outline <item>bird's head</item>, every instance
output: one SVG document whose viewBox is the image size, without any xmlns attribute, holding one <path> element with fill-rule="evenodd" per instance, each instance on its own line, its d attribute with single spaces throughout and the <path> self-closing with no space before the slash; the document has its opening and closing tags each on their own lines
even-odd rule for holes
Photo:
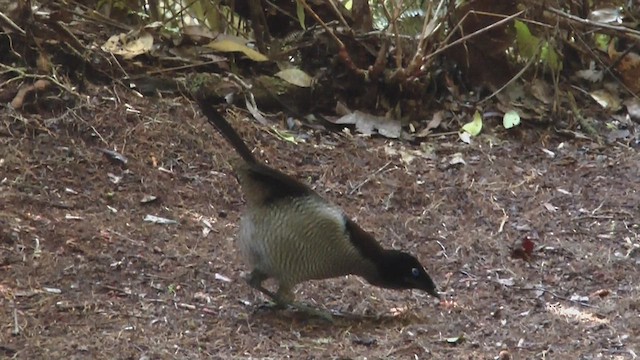
<svg viewBox="0 0 640 360">
<path fill-rule="evenodd" d="M 378 272 L 377 277 L 370 282 L 374 285 L 386 288 L 395 289 L 417 289 L 422 290 L 439 299 L 440 297 L 436 286 L 431 278 L 417 259 L 413 256 L 407 253 L 395 250 L 385 250 L 377 263 L 377 268 Z"/>
</svg>

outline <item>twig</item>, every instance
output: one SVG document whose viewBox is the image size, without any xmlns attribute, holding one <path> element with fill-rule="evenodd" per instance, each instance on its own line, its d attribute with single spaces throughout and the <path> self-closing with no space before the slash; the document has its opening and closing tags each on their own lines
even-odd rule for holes
<svg viewBox="0 0 640 360">
<path fill-rule="evenodd" d="M 504 227 L 509 218 L 509 217 L 504 209 L 504 208 L 501 207 L 500 209 L 503 213 L 503 217 L 502 217 L 500 225 L 498 231 L 498 233 L 502 233 L 504 229 Z"/>
<path fill-rule="evenodd" d="M 583 46 L 591 57 L 593 59 L 601 66 L 608 75 L 615 79 L 618 84 L 627 91 L 627 93 L 635 97 L 635 98 L 639 98 L 633 90 L 632 90 L 621 80 L 616 72 L 612 70 L 613 64 L 609 63 L 605 63 L 602 58 L 595 53 L 591 47 L 583 38 L 583 36 L 576 36 L 576 38 Z M 576 86 L 572 85 L 572 87 L 577 89 L 589 96 L 589 93 L 581 89 Z M 623 58 L 621 56 L 613 62 L 616 63 Z M 636 46 L 632 46 L 628 49 L 632 49 Z"/>
<path fill-rule="evenodd" d="M 329 3 L 337 16 L 344 27 L 350 31 L 351 31 L 351 29 L 345 18 L 344 18 L 342 14 L 339 10 L 336 4 L 335 5 L 335 0 L 328 0 Z"/>
<path fill-rule="evenodd" d="M 516 74 L 506 83 L 498 89 L 488 96 L 477 103 L 481 104 L 497 95 L 499 93 L 523 75 L 530 66 L 537 60 L 537 56 L 532 56 L 522 69 Z M 542 41 L 536 51 L 536 53 L 539 53 L 542 43 Z"/>
<path fill-rule="evenodd" d="M 547 293 L 554 297 L 555 298 L 573 303 L 576 303 L 582 306 L 590 308 L 598 308 L 598 307 L 584 302 L 564 297 L 544 288 L 540 287 L 526 287 L 512 286 L 511 288 L 520 290 L 537 291 L 542 291 L 543 293 Z"/>
<path fill-rule="evenodd" d="M 70 0 L 71 3 L 79 7 L 82 11 L 74 11 L 73 13 L 74 15 L 96 23 L 108 25 L 119 29 L 123 31 L 128 31 L 132 30 L 132 27 L 115 21 L 105 16 L 99 12 L 85 5 L 80 2 L 74 0 Z"/>
<path fill-rule="evenodd" d="M 443 254 L 448 260 L 448 257 L 445 246 L 438 240 L 436 240 L 436 242 L 441 248 L 443 252 Z"/>
<path fill-rule="evenodd" d="M 413 59 L 421 58 L 426 50 L 426 41 L 429 35 L 433 33 L 437 27 L 435 24 L 437 23 L 435 16 L 430 21 L 426 15 L 424 22 L 416 52 Z M 431 10 L 433 5 L 430 1 L 428 8 L 426 14 L 430 13 L 437 14 L 441 13 L 441 8 L 445 5 L 445 1 L 441 0 L 433 11 Z"/>
<path fill-rule="evenodd" d="M 603 206 L 605 201 L 602 201 L 599 206 L 597 206 L 591 213 L 592 215 L 596 215 L 594 214 L 599 211 Z"/>
<path fill-rule="evenodd" d="M 168 72 L 172 72 L 182 70 L 196 68 L 201 66 L 205 66 L 217 63 L 220 62 L 217 60 L 210 60 L 212 61 L 200 62 L 201 63 L 183 65 L 172 67 L 163 68 L 155 70 L 149 71 L 145 74 L 150 75 L 154 75 Z"/>
<path fill-rule="evenodd" d="M 425 61 L 432 58 L 441 53 L 456 45 L 469 40 L 472 38 L 503 24 L 508 22 L 519 16 L 525 12 L 525 9 L 518 12 L 508 16 L 501 20 L 486 27 L 476 31 L 444 46 L 425 56 Z M 469 14 L 482 15 L 489 15 L 481 12 L 474 11 L 468 13 L 460 21 L 457 26 L 462 23 Z M 455 32 L 451 31 L 449 37 Z"/>
<path fill-rule="evenodd" d="M 0 68 L 10 71 L 16 72 L 19 76 L 18 77 L 33 79 L 44 79 L 50 81 L 59 87 L 63 89 L 69 93 L 79 98 L 82 98 L 81 95 L 72 89 L 58 81 L 58 80 L 51 76 L 45 75 L 29 74 L 19 68 L 13 67 L 0 63 Z M 1 85 L 3 86 L 13 79 L 11 79 Z"/>
<path fill-rule="evenodd" d="M 111 230 L 107 230 L 109 233 L 117 236 L 123 239 L 128 241 L 133 244 L 137 246 L 143 247 L 146 246 L 146 243 L 142 242 L 143 241 L 136 240 L 126 235 L 116 231 Z"/>
<path fill-rule="evenodd" d="M 105 145 L 106 146 L 108 147 L 109 145 L 107 141 L 105 139 L 100 133 L 92 124 L 88 123 L 85 119 L 80 116 L 77 115 L 75 111 L 69 110 L 69 111 L 73 117 L 77 119 L 79 121 L 85 123 L 85 125 L 89 126 L 93 131 Z"/>
<path fill-rule="evenodd" d="M 373 173 L 368 176 L 367 177 L 367 178 L 350 190 L 349 195 L 352 195 L 357 191 L 365 184 L 370 181 L 373 177 L 383 171 L 387 166 L 391 164 L 391 161 L 389 161 Z"/>
<path fill-rule="evenodd" d="M 571 92 L 567 92 L 569 103 L 571 110 L 578 121 L 583 130 L 589 135 L 594 137 L 599 138 L 597 130 L 588 122 L 586 118 L 583 117 L 579 107 L 576 102 L 575 98 Z"/>
<path fill-rule="evenodd" d="M 436 133 L 431 133 L 426 136 L 427 137 L 433 137 L 446 136 L 455 135 L 459 134 L 459 131 L 452 131 L 448 132 Z"/>
<path fill-rule="evenodd" d="M 12 300 L 13 323 L 14 327 L 12 331 L 12 335 L 19 335 L 20 333 L 20 329 L 18 320 L 17 309 L 15 304 Z"/>
<path fill-rule="evenodd" d="M 1 11 L 0 12 L 0 19 L 10 26 L 12 29 L 18 32 L 23 36 L 26 36 L 26 31 L 21 28 Z"/>
<path fill-rule="evenodd" d="M 632 29 L 622 26 L 617 26 L 599 22 L 592 21 L 588 19 L 584 19 L 567 13 L 561 10 L 551 7 L 547 10 L 567 19 L 573 22 L 576 22 L 585 25 L 596 27 L 602 29 L 606 29 L 611 30 L 625 34 L 629 34 L 632 39 L 636 40 L 640 40 L 640 31 Z"/>
<path fill-rule="evenodd" d="M 345 45 L 314 11 L 308 4 L 306 0 L 299 0 L 306 10 L 316 21 L 334 40 L 338 44 L 339 48 L 339 56 L 343 63 L 352 71 L 356 74 L 366 79 L 368 78 L 368 73 L 366 70 L 358 68 L 353 61 L 348 52 Z"/>
<path fill-rule="evenodd" d="M 400 41 L 399 37 L 400 31 L 398 28 L 397 20 L 401 14 L 400 9 L 400 4 L 396 4 L 394 8 L 394 13 L 392 16 L 383 0 L 380 4 L 385 15 L 388 20 L 392 30 L 392 33 L 395 38 L 397 48 L 395 57 L 396 61 L 396 67 L 401 68 L 402 66 L 402 51 L 403 47 L 400 45 Z"/>
</svg>

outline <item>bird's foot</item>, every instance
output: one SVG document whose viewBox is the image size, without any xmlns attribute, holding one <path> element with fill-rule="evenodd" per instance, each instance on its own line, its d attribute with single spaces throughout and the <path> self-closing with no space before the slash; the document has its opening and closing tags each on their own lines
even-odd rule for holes
<svg viewBox="0 0 640 360">
<path fill-rule="evenodd" d="M 329 312 L 321 310 L 305 304 L 293 302 L 294 296 L 291 290 L 291 287 L 281 284 L 276 294 L 275 293 L 265 288 L 262 284 L 262 282 L 269 277 L 258 270 L 253 270 L 249 277 L 246 280 L 249 285 L 269 297 L 272 301 L 267 302 L 257 307 L 260 309 L 284 309 L 289 307 L 307 315 L 320 318 L 333 323 L 333 316 Z"/>
<path fill-rule="evenodd" d="M 294 302 L 289 302 L 274 300 L 276 301 L 267 301 L 257 306 L 257 309 L 266 310 L 281 310 L 289 308 L 300 313 L 313 317 L 319 318 L 330 322 L 334 321 L 333 317 L 331 313 L 302 303 Z"/>
<path fill-rule="evenodd" d="M 272 310 L 279 310 L 286 309 L 288 305 L 274 301 L 268 300 L 270 301 L 265 301 L 257 306 L 257 309 Z"/>
<path fill-rule="evenodd" d="M 329 322 L 334 323 L 334 318 L 330 312 L 301 303 L 294 303 L 289 304 L 290 307 L 300 312 L 308 315 L 314 317 L 320 318 Z"/>
</svg>

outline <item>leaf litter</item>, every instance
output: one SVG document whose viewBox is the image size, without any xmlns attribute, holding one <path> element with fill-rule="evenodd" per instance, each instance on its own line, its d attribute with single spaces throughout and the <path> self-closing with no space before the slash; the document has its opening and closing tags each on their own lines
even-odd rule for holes
<svg viewBox="0 0 640 360">
<path fill-rule="evenodd" d="M 346 314 L 330 326 L 292 311 L 255 308 L 265 299 L 241 282 L 245 268 L 234 244 L 243 199 L 227 162 L 233 156 L 224 141 L 193 114 L 187 100 L 177 112 L 163 101 L 132 98 L 132 105 L 145 114 L 129 114 L 106 100 L 93 110 L 96 115 L 70 129 L 59 123 L 53 142 L 27 132 L 1 138 L 0 226 L 3 306 L 12 310 L 0 314 L 7 335 L 18 327 L 18 336 L 4 336 L 2 346 L 19 358 L 111 358 L 113 353 L 132 358 L 334 357 L 501 358 L 538 358 L 552 348 L 556 358 L 610 358 L 611 354 L 632 358 L 637 351 L 640 261 L 639 193 L 634 190 L 640 174 L 640 159 L 630 148 L 600 145 L 578 139 L 568 142 L 548 134 L 540 134 L 544 141 L 527 144 L 501 133 L 501 141 L 486 147 L 491 130 L 486 128 L 469 144 L 433 138 L 433 155 L 421 156 L 418 147 L 395 152 L 383 151 L 389 140 L 378 136 L 367 138 L 339 137 L 331 148 L 318 146 L 328 134 L 324 132 L 296 144 L 275 139 L 268 125 L 230 119 L 244 138 L 274 166 L 305 181 L 343 209 L 386 246 L 411 250 L 421 259 L 440 286 L 444 299 L 440 305 L 430 304 L 420 292 L 397 292 L 372 287 L 353 277 L 306 283 L 296 290 L 299 301 Z M 127 170 L 93 149 L 93 128 L 109 136 L 110 145 L 127 143 Z M 172 214 L 162 221 L 179 221 L 181 226 L 162 226 L 144 221 L 144 214 Z M 58 195 L 73 196 L 73 210 L 53 206 Z M 77 149 L 84 157 L 69 158 L 54 149 L 59 146 Z M 439 166 L 457 158 L 465 160 L 464 166 Z M 162 201 L 140 202 L 150 194 L 161 194 Z M 512 244 L 534 233 L 532 243 Z M 82 221 L 66 221 L 65 215 L 82 216 Z M 148 117 L 156 121 L 140 127 Z"/>
</svg>

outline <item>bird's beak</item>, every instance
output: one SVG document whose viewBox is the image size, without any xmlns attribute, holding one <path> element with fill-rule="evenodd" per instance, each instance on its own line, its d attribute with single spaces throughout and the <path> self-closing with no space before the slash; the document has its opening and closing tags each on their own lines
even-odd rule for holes
<svg viewBox="0 0 640 360">
<path fill-rule="evenodd" d="M 432 283 L 430 284 L 424 284 L 424 283 L 417 287 L 426 292 L 430 295 L 438 299 L 442 299 L 436 285 Z"/>
<path fill-rule="evenodd" d="M 427 293 L 438 299 L 441 299 L 440 295 L 437 289 L 435 288 L 429 288 L 431 289 L 426 289 Z"/>
<path fill-rule="evenodd" d="M 418 289 L 426 292 L 430 295 L 438 299 L 441 299 L 440 293 L 438 292 L 437 288 L 434 283 L 426 284 L 423 282 L 417 282 L 416 283 L 414 279 L 407 279 L 407 282 L 412 283 L 414 289 Z"/>
</svg>

